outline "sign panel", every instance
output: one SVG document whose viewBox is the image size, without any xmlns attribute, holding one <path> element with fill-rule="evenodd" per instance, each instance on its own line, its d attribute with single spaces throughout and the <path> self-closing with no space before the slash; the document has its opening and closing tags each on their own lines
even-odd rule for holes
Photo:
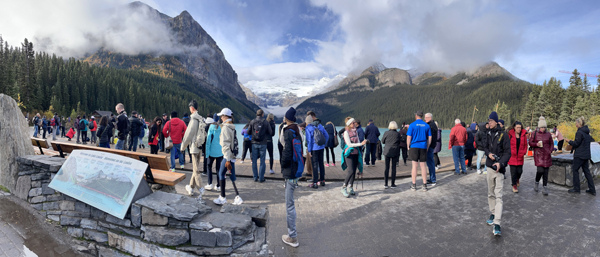
<svg viewBox="0 0 600 257">
<path fill-rule="evenodd" d="M 593 163 L 597 163 L 600 162 L 600 146 L 598 142 L 592 142 L 590 145 L 591 159 Z"/>
<path fill-rule="evenodd" d="M 119 155 L 104 152 L 87 150 L 76 150 L 71 153 L 49 185 L 49 187 L 121 219 L 124 218 L 146 170 L 147 164 L 143 162 Z"/>
</svg>

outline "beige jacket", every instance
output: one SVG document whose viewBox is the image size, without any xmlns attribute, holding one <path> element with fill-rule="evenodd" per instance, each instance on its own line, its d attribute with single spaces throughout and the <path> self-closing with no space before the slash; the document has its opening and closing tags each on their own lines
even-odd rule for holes
<svg viewBox="0 0 600 257">
<path fill-rule="evenodd" d="M 220 144 L 222 148 L 222 151 L 224 159 L 228 161 L 231 161 L 236 159 L 236 157 L 233 153 L 231 148 L 233 140 L 234 140 L 235 132 L 235 125 L 232 123 L 223 123 L 222 126 L 220 137 Z"/>
<path fill-rule="evenodd" d="M 200 154 L 202 149 L 201 148 L 206 138 L 206 124 L 203 117 L 196 112 L 192 113 L 190 122 L 186 130 L 182 141 L 181 148 L 181 152 L 185 151 L 189 145 L 190 147 L 190 154 Z"/>
</svg>

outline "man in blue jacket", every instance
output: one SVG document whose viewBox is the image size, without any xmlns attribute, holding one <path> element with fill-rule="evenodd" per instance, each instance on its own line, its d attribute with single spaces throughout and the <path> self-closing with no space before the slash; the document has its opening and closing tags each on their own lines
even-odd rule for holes
<svg viewBox="0 0 600 257">
<path fill-rule="evenodd" d="M 314 121 L 312 116 L 310 115 L 306 117 L 306 133 L 307 149 L 307 153 L 311 158 L 313 170 L 313 183 L 308 186 L 315 189 L 318 188 L 318 183 L 319 181 L 321 186 L 325 186 L 325 182 L 324 149 L 327 142 L 329 138 L 328 134 L 322 125 L 318 122 Z M 321 140 L 323 144 L 319 144 L 317 140 Z"/>
<path fill-rule="evenodd" d="M 368 124 L 366 128 L 365 135 L 366 139 L 370 142 L 366 145 L 365 162 L 365 163 L 368 167 L 370 164 L 374 167 L 375 166 L 376 156 L 377 143 L 379 140 L 380 133 L 379 130 L 374 123 L 373 120 L 369 120 Z"/>
</svg>

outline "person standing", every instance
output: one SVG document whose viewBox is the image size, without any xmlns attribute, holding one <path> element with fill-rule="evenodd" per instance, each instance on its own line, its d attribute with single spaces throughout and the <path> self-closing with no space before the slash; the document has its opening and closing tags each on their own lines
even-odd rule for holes
<svg viewBox="0 0 600 257">
<path fill-rule="evenodd" d="M 273 138 L 275 134 L 275 127 L 274 116 L 271 112 L 267 117 L 267 123 L 268 121 L 270 128 L 271 126 L 271 134 L 267 135 L 267 151 L 269 155 L 270 174 L 274 174 L 275 173 L 273 169 L 274 159 Z"/>
<path fill-rule="evenodd" d="M 432 140 L 432 136 L 430 126 L 422 120 L 424 115 L 422 111 L 417 111 L 415 114 L 416 121 L 410 124 L 407 133 L 407 146 L 409 153 L 409 157 L 412 163 L 412 168 L 411 173 L 412 181 L 411 190 L 416 191 L 417 166 L 420 166 L 422 179 L 423 180 L 422 191 L 427 191 L 427 179 L 426 175 L 427 173 L 426 168 L 427 152 Z"/>
<path fill-rule="evenodd" d="M 487 158 L 486 162 L 486 166 L 492 169 L 487 175 L 488 193 L 488 205 L 491 215 L 485 223 L 493 227 L 493 234 L 497 236 L 501 236 L 501 220 L 503 209 L 503 199 L 502 201 L 503 192 L 504 174 L 511 156 L 511 151 L 510 140 L 504 131 L 498 125 L 498 116 L 496 112 L 491 112 L 488 120 L 489 128 L 486 134 L 485 146 L 484 147 Z"/>
<path fill-rule="evenodd" d="M 437 146 L 438 128 L 435 122 L 432 118 L 432 113 L 425 113 L 425 122 L 430 126 L 431 134 L 432 139 L 427 151 L 427 160 L 426 162 L 428 167 L 429 173 L 429 178 L 427 182 L 429 186 L 436 186 L 436 166 L 434 157 L 434 153 Z"/>
<path fill-rule="evenodd" d="M 331 158 L 332 162 L 331 166 L 335 167 L 335 157 L 334 148 L 337 146 L 335 145 L 338 134 L 334 125 L 331 121 L 330 121 L 326 123 L 325 127 L 324 127 L 327 133 L 329 138 L 327 142 L 325 150 L 327 164 L 326 162 L 325 167 L 329 167 L 330 165 L 330 152 L 331 154 Z"/>
<path fill-rule="evenodd" d="M 218 205 L 223 205 L 227 203 L 225 191 L 226 189 L 226 170 L 231 172 L 230 178 L 236 194 L 233 204 L 235 205 L 239 205 L 243 203 L 243 201 L 239 194 L 238 190 L 235 183 L 236 178 L 235 173 L 235 168 L 236 156 L 238 153 L 238 148 L 235 127 L 233 123 L 233 112 L 228 108 L 224 108 L 218 115 L 222 122 L 222 128 L 220 138 L 220 144 L 222 149 L 223 159 L 218 174 L 219 183 L 221 192 L 219 197 L 213 200 L 214 203 Z"/>
<path fill-rule="evenodd" d="M 207 118 L 205 123 L 210 124 L 207 137 L 205 144 L 206 150 L 205 154 L 208 158 L 207 173 L 208 183 L 205 187 L 206 190 L 214 190 L 219 191 L 220 189 L 218 183 L 213 183 L 212 172 L 212 167 L 214 162 L 215 166 L 215 174 L 218 174 L 223 160 L 223 156 L 222 149 L 220 143 L 220 135 L 222 130 L 218 123 L 212 118 Z"/>
<path fill-rule="evenodd" d="M 186 129 L 179 150 L 181 152 L 180 157 L 180 164 L 185 154 L 185 150 L 189 148 L 193 166 L 192 176 L 189 184 L 184 187 L 189 195 L 193 195 L 193 189 L 197 188 L 200 194 L 199 199 L 201 199 L 205 189 L 202 183 L 202 177 L 200 167 L 200 159 L 202 156 L 201 152 L 202 146 L 205 142 L 206 138 L 206 129 L 205 131 L 206 124 L 204 118 L 198 114 L 197 107 L 198 109 L 198 104 L 194 99 L 189 104 L 189 108 L 191 115 L 189 123 L 189 126 L 185 126 L 185 122 L 182 122 Z M 174 122 L 173 117 L 171 122 Z"/>
<path fill-rule="evenodd" d="M 574 151 L 572 168 L 573 178 L 573 188 L 567 191 L 570 193 L 580 193 L 580 183 L 579 170 L 581 167 L 588 184 L 588 189 L 586 193 L 596 196 L 596 192 L 593 179 L 589 169 L 589 161 L 591 158 L 590 144 L 592 140 L 591 136 L 589 135 L 590 131 L 588 127 L 585 123 L 584 117 L 581 117 L 576 120 L 575 124 L 578 129 L 577 130 L 574 141 L 565 140 L 573 147 Z"/>
<path fill-rule="evenodd" d="M 475 143 L 475 136 L 477 125 L 476 123 L 471 123 L 469 127 L 467 129 L 466 127 L 467 136 L 467 140 L 465 144 L 464 153 L 465 151 L 466 166 L 469 171 L 473 170 L 472 159 L 476 152 Z"/>
<path fill-rule="evenodd" d="M 255 119 L 251 121 L 249 128 L 252 136 L 252 168 L 254 181 L 265 182 L 264 176 L 266 168 L 265 160 L 266 156 L 267 142 L 268 137 L 272 134 L 272 130 L 270 124 L 264 118 L 264 112 L 262 109 L 258 109 L 256 115 L 257 115 Z M 258 168 L 258 164 L 257 162 L 260 157 L 260 171 Z"/>
<path fill-rule="evenodd" d="M 81 135 L 80 128 L 80 122 L 81 120 L 79 114 L 74 121 L 73 126 L 73 127 L 76 131 L 76 143 L 78 144 L 82 143 L 80 141 L 80 133 Z"/>
<path fill-rule="evenodd" d="M 67 121 L 64 117 L 63 115 L 60 120 L 60 126 L 61 134 L 60 134 L 63 139 L 66 135 L 65 130 L 65 125 Z"/>
<path fill-rule="evenodd" d="M 188 113 L 184 113 L 182 120 L 185 124 L 187 126 L 189 126 L 190 120 L 191 122 L 190 116 Z M 187 152 L 189 156 L 190 160 L 190 163 L 192 163 L 191 157 L 192 159 L 192 155 L 190 152 L 189 146 L 183 151 L 183 155 L 184 157 L 186 152 Z M 206 151 L 205 150 L 204 145 L 200 146 L 203 153 L 200 154 L 205 154 Z M 204 173 L 206 169 L 204 167 Z M 211 116 L 206 116 L 207 118 Z M 207 126 L 206 127 L 207 129 Z M 206 136 L 206 133 L 205 134 Z"/>
<path fill-rule="evenodd" d="M 515 121 L 512 126 L 508 133 L 510 139 L 511 149 L 511 157 L 508 163 L 510 166 L 512 189 L 514 193 L 518 193 L 518 188 L 520 185 L 520 178 L 523 172 L 524 157 L 527 151 L 527 140 L 526 133 L 521 122 Z"/>
<path fill-rule="evenodd" d="M 42 138 L 45 139 L 46 139 L 46 133 L 48 129 L 48 121 L 45 115 L 44 115 L 42 119 L 42 124 L 43 134 Z"/>
<path fill-rule="evenodd" d="M 404 122 L 399 133 L 400 135 L 400 145 L 402 157 L 404 164 L 404 166 L 407 166 L 408 153 L 407 135 L 408 127 Z"/>
<path fill-rule="evenodd" d="M 370 142 L 366 145 L 365 162 L 368 167 L 370 164 L 374 167 L 375 166 L 376 156 L 377 144 L 379 140 L 380 133 L 379 130 L 372 120 L 369 120 L 365 133 L 365 138 Z"/>
<path fill-rule="evenodd" d="M 150 127 L 149 132 L 148 139 L 148 143 L 150 147 L 150 153 L 153 154 L 158 154 L 159 148 L 159 142 L 160 138 L 161 130 L 160 130 L 162 122 L 162 118 L 157 116 L 158 117 L 155 117 Z"/>
<path fill-rule="evenodd" d="M 97 144 L 97 135 L 98 125 L 95 119 L 95 116 L 91 116 L 90 125 L 91 123 L 92 127 L 90 130 L 91 136 L 91 143 L 95 144 L 96 142 Z"/>
<path fill-rule="evenodd" d="M 534 154 L 535 165 L 537 169 L 534 188 L 535 192 L 539 192 L 539 182 L 542 177 L 543 179 L 543 187 L 542 191 L 543 195 L 548 195 L 547 185 L 549 169 L 552 165 L 552 161 L 551 156 L 553 149 L 554 145 L 553 140 L 551 133 L 547 130 L 547 124 L 545 118 L 541 116 L 538 122 L 538 128 L 531 137 L 529 141 L 529 146 L 533 148 Z"/>
<path fill-rule="evenodd" d="M 438 154 L 441 150 L 442 142 L 442 129 L 439 128 L 437 121 L 436 120 L 435 124 L 438 129 L 436 146 L 434 151 L 434 155 L 436 170 L 440 168 L 441 167 L 441 163 Z"/>
<path fill-rule="evenodd" d="M 342 165 L 341 163 L 342 170 L 347 170 L 347 174 L 341 190 L 342 195 L 347 198 L 351 195 L 356 195 L 353 189 L 353 185 L 358 168 L 360 175 L 363 171 L 362 162 L 362 153 L 359 149 L 367 143 L 367 140 L 359 141 L 358 130 L 358 124 L 352 117 L 347 117 L 345 120 L 346 127 L 343 133 L 343 140 L 344 144 L 342 146 L 343 150 L 342 157 Z"/>
<path fill-rule="evenodd" d="M 252 139 L 251 130 L 250 126 L 252 121 L 251 121 L 246 124 L 242 130 L 242 136 L 244 137 L 243 142 L 243 150 L 240 163 L 244 163 L 244 161 L 246 157 L 247 152 L 249 151 L 251 156 L 250 158 L 252 161 Z"/>
<path fill-rule="evenodd" d="M 113 132 L 113 128 L 112 124 L 108 120 L 108 116 L 102 116 L 100 120 L 99 126 L 97 131 L 97 135 L 99 138 L 99 147 L 110 148 L 109 140 L 110 140 L 111 135 Z"/>
<path fill-rule="evenodd" d="M 116 119 L 116 126 L 118 131 L 117 140 L 118 138 L 117 143 L 114 149 L 124 150 L 125 148 L 125 141 L 129 132 L 129 128 L 127 115 L 125 111 L 124 106 L 122 103 L 118 103 L 115 108 L 118 115 Z"/>
<path fill-rule="evenodd" d="M 86 115 L 83 115 L 82 119 L 80 121 L 80 127 L 81 139 L 83 144 L 87 144 L 88 139 L 87 134 L 87 133 L 89 129 L 89 122 L 86 117 Z"/>
<path fill-rule="evenodd" d="M 165 152 L 169 153 L 165 146 L 165 137 L 163 133 L 162 132 L 164 129 L 165 124 L 169 121 L 168 115 L 165 113 L 163 113 L 162 118 L 162 120 L 160 130 L 161 131 L 159 139 L 159 149 L 161 152 Z"/>
<path fill-rule="evenodd" d="M 388 128 L 389 130 L 385 132 L 381 140 L 384 145 L 383 155 L 385 156 L 385 166 L 384 177 L 385 179 L 384 188 L 388 190 L 388 181 L 390 168 L 391 166 L 391 188 L 396 188 L 395 182 L 396 176 L 396 164 L 399 160 L 400 150 L 400 135 L 397 131 L 398 127 L 397 123 L 394 121 L 390 121 Z"/>
<path fill-rule="evenodd" d="M 139 135 L 144 124 L 143 123 L 138 117 L 138 115 L 137 111 L 132 111 L 132 115 L 129 119 L 129 146 L 128 150 L 131 151 L 136 152 L 137 150 Z"/>
<path fill-rule="evenodd" d="M 40 115 L 38 112 L 33 119 L 32 121 L 34 129 L 34 132 L 33 137 L 37 138 L 39 133 L 39 125 L 41 120 Z"/>
<path fill-rule="evenodd" d="M 282 137 L 280 133 L 280 142 L 283 146 L 283 150 L 281 154 L 281 170 L 284 180 L 286 208 L 287 224 L 288 233 L 282 236 L 282 241 L 287 244 L 293 247 L 298 247 L 299 243 L 297 238 L 296 221 L 296 210 L 294 200 L 294 192 L 298 185 L 298 178 L 302 176 L 302 169 L 299 168 L 302 161 L 302 143 L 299 129 L 296 123 L 296 119 L 295 117 L 296 111 L 292 106 L 286 113 L 284 119 L 284 125 L 282 129 L 283 135 Z M 300 144 L 294 146 L 294 140 Z M 300 151 L 299 153 L 295 146 L 299 147 Z"/>
<path fill-rule="evenodd" d="M 313 183 L 309 187 L 316 189 L 318 188 L 318 182 L 321 186 L 325 186 L 325 182 L 324 149 L 326 144 L 329 139 L 329 136 L 327 132 L 319 122 L 315 122 L 312 116 L 308 115 L 305 121 L 307 125 L 306 128 L 307 154 L 310 155 L 312 168 L 313 168 Z"/>
<path fill-rule="evenodd" d="M 53 131 L 52 132 L 52 140 L 54 141 L 56 140 L 56 136 L 59 135 L 60 122 L 60 118 L 56 112 L 55 112 L 51 123 Z"/>
<path fill-rule="evenodd" d="M 170 120 L 165 124 L 162 132 L 165 138 L 170 138 L 172 140 L 173 146 L 170 152 L 171 160 L 171 167 L 170 171 L 173 172 L 175 171 L 175 156 L 179 154 L 179 163 L 182 170 L 186 161 L 182 158 L 183 154 L 180 150 L 181 150 L 181 145 L 185 132 L 187 128 L 184 122 L 178 118 L 178 115 L 176 111 L 172 111 L 171 114 Z"/>
<path fill-rule="evenodd" d="M 564 144 L 564 138 L 561 132 L 555 126 L 555 135 L 558 141 L 557 148 L 558 152 L 562 153 L 562 149 Z"/>
<path fill-rule="evenodd" d="M 477 174 L 487 174 L 487 170 L 485 162 L 485 148 L 484 150 L 485 141 L 487 138 L 486 133 L 488 124 L 486 123 L 479 123 L 477 132 L 475 136 L 476 145 L 477 161 L 476 163 L 477 167 Z M 482 166 L 481 164 L 481 160 L 483 159 L 484 161 Z"/>
<path fill-rule="evenodd" d="M 455 174 L 460 175 L 462 167 L 462 173 L 466 174 L 465 162 L 464 147 L 467 140 L 467 132 L 465 128 L 461 125 L 461 121 L 457 118 L 455 121 L 455 126 L 451 130 L 450 136 L 449 147 L 452 151 L 455 168 Z"/>
</svg>

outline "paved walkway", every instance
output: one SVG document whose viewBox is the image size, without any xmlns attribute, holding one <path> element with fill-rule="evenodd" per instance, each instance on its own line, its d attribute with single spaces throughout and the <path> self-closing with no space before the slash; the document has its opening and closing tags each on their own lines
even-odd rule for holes
<svg viewBox="0 0 600 257">
<path fill-rule="evenodd" d="M 410 179 L 400 179 L 397 189 L 383 189 L 383 181 L 364 181 L 364 190 L 360 184 L 357 197 L 343 198 L 340 191 L 341 182 L 333 182 L 316 190 L 305 187 L 307 182 L 301 182 L 295 194 L 298 217 L 297 222 L 300 247 L 295 249 L 283 244 L 280 238 L 286 231 L 283 182 L 270 180 L 265 183 L 256 183 L 246 178 L 238 179 L 238 186 L 245 204 L 260 204 L 269 206 L 270 216 L 268 230 L 269 245 L 275 256 L 600 256 L 600 198 L 586 194 L 576 195 L 567 194 L 567 188 L 554 185 L 549 186 L 550 196 L 544 196 L 533 191 L 535 168 L 532 161 L 527 161 L 521 181 L 521 192 L 517 194 L 512 193 L 509 179 L 504 180 L 504 208 L 501 238 L 493 236 L 491 227 L 484 223 L 489 215 L 487 203 L 487 187 L 485 175 L 470 174 L 457 176 L 447 172 L 439 177 L 438 185 L 425 192 L 409 190 Z M 212 206 L 212 200 L 218 196 L 216 192 L 207 192 L 203 198 Z M 189 179 L 177 185 L 177 191 L 182 194 Z M 232 202 L 233 192 L 228 183 L 228 200 Z"/>
</svg>

